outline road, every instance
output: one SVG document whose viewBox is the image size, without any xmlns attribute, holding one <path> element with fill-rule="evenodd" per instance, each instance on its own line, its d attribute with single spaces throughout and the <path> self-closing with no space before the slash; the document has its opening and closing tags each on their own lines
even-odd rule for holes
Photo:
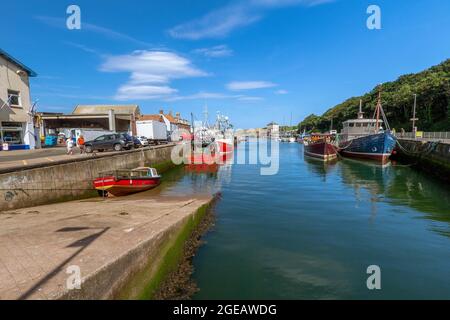
<svg viewBox="0 0 450 320">
<path fill-rule="evenodd" d="M 65 147 L 55 147 L 53 148 L 49 148 L 30 150 L 25 150 L 3 151 L 0 152 L 0 162 L 11 161 L 17 161 L 49 157 L 55 156 L 62 155 L 66 154 L 67 150 Z"/>
<path fill-rule="evenodd" d="M 73 155 L 66 155 L 67 149 L 64 147 L 55 147 L 53 148 L 49 148 L 29 150 L 0 151 L 0 171 L 13 168 L 19 170 L 28 167 L 28 166 L 49 164 L 54 162 L 70 160 L 80 158 L 91 157 L 95 157 L 97 153 L 87 154 L 80 154 L 79 149 L 75 147 Z M 109 152 L 98 153 L 104 155 L 113 154 L 117 154 L 117 152 L 113 151 Z"/>
</svg>

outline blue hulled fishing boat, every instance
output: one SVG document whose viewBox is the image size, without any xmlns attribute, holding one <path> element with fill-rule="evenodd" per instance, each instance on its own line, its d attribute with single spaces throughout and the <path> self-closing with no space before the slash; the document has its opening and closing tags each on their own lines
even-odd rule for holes
<svg viewBox="0 0 450 320">
<path fill-rule="evenodd" d="M 383 164 L 387 163 L 392 152 L 396 144 L 396 138 L 391 132 L 381 104 L 381 91 L 378 97 L 378 101 L 374 119 L 364 119 L 362 109 L 362 104 L 361 100 L 357 119 L 348 120 L 343 123 L 343 129 L 340 135 L 339 151 L 342 156 L 356 158 L 374 160 Z M 386 128 L 386 130 L 383 129 L 383 121 L 379 119 L 382 115 Z"/>
<path fill-rule="evenodd" d="M 382 132 L 384 133 L 375 134 L 362 137 L 351 140 L 351 143 L 345 148 L 340 150 L 341 155 L 348 157 L 352 157 L 373 160 L 378 161 L 384 164 L 388 161 L 396 144 L 396 138 L 389 132 Z"/>
</svg>

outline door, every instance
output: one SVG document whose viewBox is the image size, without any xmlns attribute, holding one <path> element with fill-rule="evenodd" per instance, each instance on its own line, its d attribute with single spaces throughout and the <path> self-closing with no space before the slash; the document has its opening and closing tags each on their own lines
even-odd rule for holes
<svg viewBox="0 0 450 320">
<path fill-rule="evenodd" d="M 97 137 L 93 142 L 93 145 L 94 149 L 104 149 L 106 138 L 107 140 L 107 135 Z"/>
</svg>

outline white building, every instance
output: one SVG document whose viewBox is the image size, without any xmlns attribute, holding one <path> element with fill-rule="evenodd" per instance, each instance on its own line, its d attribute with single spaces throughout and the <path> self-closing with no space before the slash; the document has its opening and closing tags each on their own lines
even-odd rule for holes
<svg viewBox="0 0 450 320">
<path fill-rule="evenodd" d="M 33 71 L 4 51 L 0 49 L 0 149 L 4 143 L 7 143 L 9 149 L 34 149 L 38 140 L 39 136 L 36 129 L 34 128 L 29 84 L 29 77 L 35 77 L 37 74 Z"/>
<path fill-rule="evenodd" d="M 276 122 L 272 122 L 267 125 L 267 136 L 272 139 L 279 139 L 280 133 L 280 129 L 279 124 L 275 123 Z"/>
</svg>

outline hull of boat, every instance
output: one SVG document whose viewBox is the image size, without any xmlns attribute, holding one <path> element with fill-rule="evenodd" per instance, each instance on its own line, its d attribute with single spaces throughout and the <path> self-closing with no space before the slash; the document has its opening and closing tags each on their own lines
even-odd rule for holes
<svg viewBox="0 0 450 320">
<path fill-rule="evenodd" d="M 388 162 L 393 150 L 394 150 L 396 143 L 396 138 L 392 134 L 388 133 L 380 133 L 357 138 L 352 140 L 341 144 L 342 149 L 340 151 L 341 155 L 345 157 L 364 159 L 376 161 L 382 164 L 384 164 Z"/>
<path fill-rule="evenodd" d="M 307 145 L 304 146 L 304 154 L 307 156 L 315 158 L 324 161 L 331 161 L 337 158 L 338 155 L 336 149 L 332 144 L 325 142 L 316 142 L 318 143 L 314 143 Z"/>
<path fill-rule="evenodd" d="M 185 158 L 185 162 L 184 163 L 188 165 L 205 165 L 228 164 L 232 162 L 234 156 L 234 152 L 230 151 L 232 152 L 222 152 L 213 154 L 205 153 L 195 153 Z"/>
<path fill-rule="evenodd" d="M 233 151 L 234 149 L 234 143 L 233 139 L 220 138 L 222 139 L 216 139 L 217 148 L 218 152 L 223 153 L 228 153 Z"/>
<path fill-rule="evenodd" d="M 121 196 L 148 190 L 154 188 L 160 184 L 160 178 L 149 178 L 142 178 L 120 179 L 116 179 L 112 177 L 102 177 L 94 180 L 94 187 L 96 190 L 105 191 L 115 196 Z"/>
</svg>

